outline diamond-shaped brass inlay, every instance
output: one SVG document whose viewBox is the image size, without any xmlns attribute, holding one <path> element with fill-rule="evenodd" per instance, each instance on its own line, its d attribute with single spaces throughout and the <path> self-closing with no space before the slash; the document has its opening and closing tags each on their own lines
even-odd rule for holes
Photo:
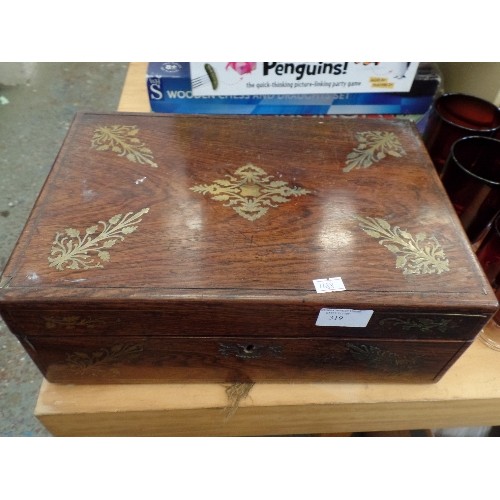
<svg viewBox="0 0 500 500">
<path fill-rule="evenodd" d="M 189 189 L 199 193 L 211 195 L 212 199 L 217 201 L 226 202 L 224 205 L 232 208 L 241 216 L 250 221 L 254 221 L 267 213 L 270 208 L 278 207 L 282 203 L 289 202 L 291 197 L 302 196 L 310 193 L 311 191 L 297 187 L 290 187 L 286 181 L 272 180 L 274 176 L 269 175 L 262 169 L 252 164 L 248 164 L 237 169 L 233 175 L 225 175 L 226 179 L 215 180 L 212 184 L 197 185 Z"/>
</svg>

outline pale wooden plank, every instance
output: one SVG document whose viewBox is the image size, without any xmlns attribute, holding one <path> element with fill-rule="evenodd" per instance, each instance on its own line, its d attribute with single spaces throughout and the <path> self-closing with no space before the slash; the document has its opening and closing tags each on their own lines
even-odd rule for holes
<svg viewBox="0 0 500 500">
<path fill-rule="evenodd" d="M 438 383 L 434 384 L 256 384 L 229 419 L 231 405 L 226 392 L 227 386 L 219 384 L 161 384 L 80 386 L 43 383 L 35 414 L 50 431 L 57 435 L 203 435 L 252 435 L 322 433 L 391 430 L 500 424 L 500 352 L 489 349 L 478 339 Z"/>
<path fill-rule="evenodd" d="M 128 69 L 124 85 L 119 102 L 118 111 L 123 112 L 151 112 L 146 87 L 146 79 L 147 63 L 130 63 Z"/>
</svg>

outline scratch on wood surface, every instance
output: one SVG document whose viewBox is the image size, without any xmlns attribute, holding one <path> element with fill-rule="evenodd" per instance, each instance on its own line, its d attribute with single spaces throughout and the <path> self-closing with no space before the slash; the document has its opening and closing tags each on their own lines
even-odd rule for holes
<svg viewBox="0 0 500 500">
<path fill-rule="evenodd" d="M 233 384 L 225 389 L 226 394 L 228 399 L 228 405 L 224 409 L 225 422 L 233 416 L 237 410 L 241 401 L 247 398 L 251 390 L 254 385 L 253 381 L 252 383 L 237 383 Z"/>
</svg>

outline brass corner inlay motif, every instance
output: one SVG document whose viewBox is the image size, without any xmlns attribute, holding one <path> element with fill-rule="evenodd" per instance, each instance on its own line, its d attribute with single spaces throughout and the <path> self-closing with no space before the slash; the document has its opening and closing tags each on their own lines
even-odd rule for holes
<svg viewBox="0 0 500 500">
<path fill-rule="evenodd" d="M 80 328 L 91 330 L 100 327 L 105 326 L 106 323 L 102 320 L 82 317 L 75 315 L 74 316 L 54 317 L 44 317 L 45 326 L 47 329 L 74 330 Z"/>
<path fill-rule="evenodd" d="M 108 250 L 117 243 L 124 240 L 125 236 L 137 230 L 137 225 L 141 220 L 142 215 L 148 212 L 150 208 L 145 208 L 134 214 L 130 212 L 124 215 L 118 214 L 110 218 L 107 222 L 101 221 L 87 228 L 83 234 L 77 229 L 67 228 L 61 233 L 56 233 L 50 255 L 48 259 L 50 267 L 54 267 L 58 270 L 70 269 L 74 270 L 96 268 L 102 268 L 104 262 L 110 261 L 110 254 Z"/>
<path fill-rule="evenodd" d="M 158 167 L 154 160 L 152 152 L 137 136 L 139 129 L 135 126 L 115 125 L 98 127 L 94 132 L 91 143 L 91 147 L 98 151 L 112 151 L 121 157 L 125 157 L 132 162 L 142 164 L 147 164 L 153 167 Z"/>
<path fill-rule="evenodd" d="M 434 236 L 429 236 L 425 233 L 418 233 L 414 236 L 407 231 L 401 229 L 397 226 L 391 227 L 389 223 L 383 219 L 371 217 L 356 217 L 362 230 L 370 236 L 379 240 L 379 244 L 385 246 L 388 250 L 396 255 L 396 268 L 403 270 L 403 274 L 407 275 L 412 274 L 440 274 L 449 270 L 449 262 L 442 247 Z"/>
<path fill-rule="evenodd" d="M 67 355 L 66 360 L 69 367 L 79 375 L 87 375 L 96 376 L 105 373 L 119 374 L 119 370 L 114 365 L 120 363 L 132 361 L 137 358 L 142 354 L 144 348 L 141 344 L 125 343 L 123 344 L 116 344 L 109 348 L 101 348 L 90 353 L 82 352 L 74 352 Z"/>
<path fill-rule="evenodd" d="M 400 328 L 405 331 L 408 331 L 413 329 L 418 330 L 421 332 L 437 331 L 444 333 L 454 326 L 451 319 L 441 319 L 437 320 L 430 318 L 409 318 L 405 319 L 397 318 L 385 318 L 378 323 L 382 326 L 386 326 Z"/>
<path fill-rule="evenodd" d="M 354 169 L 367 168 L 385 158 L 389 155 L 395 157 L 401 157 L 406 155 L 406 153 L 397 137 L 393 132 L 381 131 L 358 132 L 356 136 L 358 143 L 357 147 L 350 153 L 346 156 L 346 165 L 342 171 L 348 172 Z"/>
<path fill-rule="evenodd" d="M 422 360 L 423 356 L 414 354 L 410 355 L 403 355 L 390 351 L 381 349 L 373 345 L 348 343 L 347 348 L 352 357 L 357 361 L 364 362 L 370 367 L 384 371 L 393 372 L 397 373 L 399 369 L 408 370 L 416 369 Z"/>
<path fill-rule="evenodd" d="M 224 206 L 230 207 L 242 217 L 250 221 L 254 221 L 267 213 L 270 208 L 275 208 L 282 204 L 290 201 L 291 198 L 308 194 L 312 191 L 297 187 L 290 187 L 286 181 L 272 180 L 274 176 L 269 175 L 262 169 L 252 164 L 248 164 L 237 169 L 233 175 L 225 175 L 226 179 L 215 180 L 212 184 L 197 185 L 189 189 L 204 195 L 209 194 L 214 201 L 225 202 Z"/>
</svg>

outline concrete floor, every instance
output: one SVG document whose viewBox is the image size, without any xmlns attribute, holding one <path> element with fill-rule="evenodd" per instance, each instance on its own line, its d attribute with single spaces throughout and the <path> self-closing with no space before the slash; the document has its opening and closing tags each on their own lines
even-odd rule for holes
<svg viewBox="0 0 500 500">
<path fill-rule="evenodd" d="M 17 63 L 0 63 L 0 271 L 4 268 L 62 143 L 74 114 L 77 110 L 98 111 L 116 111 L 127 68 L 125 63 L 35 63 L 22 69 Z M 38 370 L 15 338 L 0 318 L 0 436 L 47 436 L 51 434 L 32 416 L 42 378 Z"/>
</svg>

